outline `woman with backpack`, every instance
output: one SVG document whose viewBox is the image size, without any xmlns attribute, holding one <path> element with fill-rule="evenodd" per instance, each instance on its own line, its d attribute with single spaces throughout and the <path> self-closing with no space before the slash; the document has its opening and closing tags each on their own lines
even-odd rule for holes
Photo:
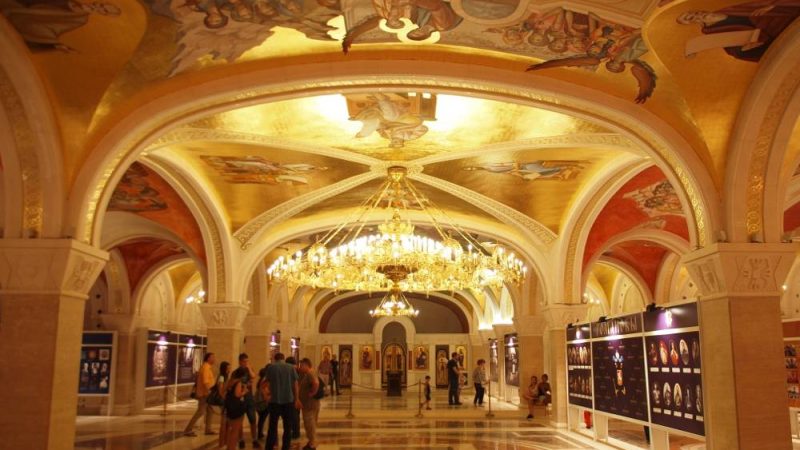
<svg viewBox="0 0 800 450">
<path fill-rule="evenodd" d="M 246 388 L 241 380 L 246 377 L 247 373 L 245 368 L 238 368 L 233 373 L 226 387 L 224 409 L 226 420 L 226 438 L 227 450 L 236 450 L 240 439 L 242 435 L 242 429 L 244 417 L 247 411 L 247 405 L 245 401 Z"/>
<path fill-rule="evenodd" d="M 268 364 L 259 371 L 259 379 L 257 384 L 256 399 L 256 410 L 258 417 L 257 423 L 258 435 L 259 440 L 264 438 L 264 426 L 269 415 L 268 404 L 270 400 L 271 394 L 268 380 L 266 378 L 266 371 L 270 364 Z"/>
</svg>

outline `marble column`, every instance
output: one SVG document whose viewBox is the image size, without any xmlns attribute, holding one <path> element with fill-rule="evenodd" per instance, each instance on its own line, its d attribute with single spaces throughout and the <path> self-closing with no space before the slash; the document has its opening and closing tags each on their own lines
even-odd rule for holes
<svg viewBox="0 0 800 450">
<path fill-rule="evenodd" d="M 553 426 L 562 427 L 567 426 L 568 402 L 566 356 L 566 328 L 567 324 L 576 322 L 586 314 L 586 306 L 579 304 L 558 304 L 545 307 L 544 313 L 547 325 L 546 334 L 547 345 L 549 352 L 547 364 L 551 386 L 552 408 L 550 421 Z"/>
<path fill-rule="evenodd" d="M 683 261 L 700 291 L 698 311 L 700 323 L 707 447 L 712 450 L 761 449 L 779 450 L 792 448 L 785 383 L 780 305 L 781 288 L 794 260 L 797 248 L 790 244 L 747 244 L 717 243 L 684 256 Z"/>
<path fill-rule="evenodd" d="M 271 331 L 274 327 L 274 320 L 264 316 L 258 316 L 250 315 L 245 318 L 244 323 L 245 340 L 244 343 L 244 352 L 248 354 L 250 360 L 251 366 L 257 370 L 265 366 L 269 362 L 269 348 Z"/>
<path fill-rule="evenodd" d="M 135 410 L 136 386 L 136 349 L 138 336 L 134 327 L 135 319 L 132 314 L 102 314 L 102 321 L 106 330 L 112 330 L 117 332 L 117 343 L 115 373 L 113 377 L 114 391 L 113 405 L 111 405 L 111 415 L 129 415 Z"/>
<path fill-rule="evenodd" d="M 214 353 L 218 362 L 228 361 L 234 369 L 238 366 L 238 356 L 243 348 L 243 325 L 248 312 L 248 307 L 240 303 L 207 303 L 200 305 L 201 311 L 207 327 L 207 336 L 208 340 L 207 351 Z"/>
<path fill-rule="evenodd" d="M 0 372 L 0 386 L 4 387 L 3 400 L 5 407 L 0 410 L 0 434 L 3 448 L 47 450 L 64 450 L 73 449 L 77 406 L 78 368 L 83 328 L 84 308 L 88 293 L 108 257 L 106 252 L 70 239 L 2 239 L 0 244 L 0 353 L 11 367 Z"/>
</svg>

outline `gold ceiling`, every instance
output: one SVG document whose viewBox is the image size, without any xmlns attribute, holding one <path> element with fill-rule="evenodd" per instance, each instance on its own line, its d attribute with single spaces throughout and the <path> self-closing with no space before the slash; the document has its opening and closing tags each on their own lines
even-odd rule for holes
<svg viewBox="0 0 800 450">
<path fill-rule="evenodd" d="M 409 161 L 423 157 L 462 150 L 470 150 L 497 143 L 579 133 L 600 133 L 608 131 L 601 127 L 580 119 L 542 109 L 495 101 L 452 95 L 434 95 L 426 92 L 412 93 L 414 98 L 435 97 L 435 114 L 433 119 L 414 111 L 406 93 L 379 93 L 360 95 L 327 95 L 283 101 L 229 111 L 194 123 L 193 127 L 215 129 L 276 138 L 314 146 L 340 149 L 383 160 Z M 356 106 L 348 109 L 348 100 Z"/>
<path fill-rule="evenodd" d="M 129 111 L 175 90 L 259 68 L 288 67 L 301 72 L 304 63 L 352 62 L 380 65 L 382 60 L 450 61 L 523 73 L 530 68 L 537 75 L 595 89 L 634 102 L 664 120 L 691 143 L 719 186 L 736 113 L 763 53 L 800 12 L 791 1 L 753 2 L 738 0 L 569 0 L 432 0 L 426 7 L 362 0 L 287 0 L 210 3 L 175 0 L 78 0 L 62 4 L 40 1 L 6 0 L 0 4 L 0 12 L 27 45 L 53 99 L 64 142 L 68 189 L 95 142 Z M 551 113 L 512 105 L 498 107 L 468 98 L 441 99 L 436 119 L 409 125 L 401 147 L 391 133 L 372 132 L 353 140 L 365 123 L 338 115 L 331 120 L 330 110 L 342 111 L 343 99 L 336 96 L 254 107 L 215 117 L 228 128 L 249 132 L 266 124 L 258 133 L 286 135 L 308 134 L 307 142 L 336 147 L 383 159 L 408 160 L 450 149 L 564 133 L 600 131 L 595 127 Z M 725 27 L 723 16 L 759 32 L 758 42 L 722 47 L 707 44 Z M 686 18 L 689 11 L 715 12 L 704 23 Z M 317 123 L 342 125 L 337 134 L 317 130 Z M 262 114 L 280 112 L 280 117 L 263 119 Z M 64 14 L 76 17 L 75 21 L 58 21 Z M 471 113 L 463 118 L 458 114 L 465 105 Z M 769 7 L 768 21 L 762 12 Z"/>
</svg>

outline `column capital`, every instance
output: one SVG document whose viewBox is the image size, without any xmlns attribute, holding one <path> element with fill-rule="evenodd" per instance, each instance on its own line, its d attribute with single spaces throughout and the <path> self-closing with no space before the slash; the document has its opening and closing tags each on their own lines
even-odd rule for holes
<svg viewBox="0 0 800 450">
<path fill-rule="evenodd" d="M 205 322 L 208 329 L 232 329 L 241 330 L 244 324 L 245 319 L 248 313 L 248 307 L 240 303 L 205 303 L 200 305 L 200 309 Z"/>
<path fill-rule="evenodd" d="M 549 330 L 560 329 L 565 329 L 568 324 L 579 322 L 585 317 L 588 309 L 588 305 L 582 304 L 549 304 L 543 311 L 547 326 Z"/>
<path fill-rule="evenodd" d="M 547 323 L 544 317 L 540 315 L 523 315 L 525 316 L 515 317 L 514 321 L 515 328 L 519 336 L 543 336 Z"/>
<path fill-rule="evenodd" d="M 52 294 L 67 295 L 85 299 L 108 258 L 108 253 L 92 246 L 72 239 L 0 239 L 0 294 Z"/>
<path fill-rule="evenodd" d="M 701 300 L 723 297 L 778 296 L 782 295 L 782 286 L 795 259 L 798 247 L 792 244 L 782 243 L 716 243 L 684 255 L 682 261 L 699 288 Z"/>
</svg>

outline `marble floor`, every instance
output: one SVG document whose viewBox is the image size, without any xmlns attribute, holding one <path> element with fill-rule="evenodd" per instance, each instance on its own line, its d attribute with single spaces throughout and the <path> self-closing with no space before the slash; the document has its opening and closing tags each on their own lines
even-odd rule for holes
<svg viewBox="0 0 800 450">
<path fill-rule="evenodd" d="M 574 438 L 545 425 L 544 408 L 534 421 L 524 420 L 526 413 L 513 404 L 493 401 L 494 418 L 486 418 L 487 406 L 476 409 L 465 396 L 463 407 L 448 407 L 445 393 L 435 393 L 431 411 L 423 410 L 424 416 L 417 419 L 418 405 L 415 393 L 401 397 L 387 397 L 379 393 L 357 392 L 352 397 L 352 419 L 346 418 L 351 403 L 349 395 L 324 399 L 318 431 L 318 448 L 326 450 L 420 449 L 441 450 L 534 450 L 597 448 L 587 439 Z M 215 436 L 203 436 L 199 427 L 197 437 L 184 437 L 181 432 L 194 409 L 194 402 L 184 402 L 169 406 L 166 411 L 158 408 L 149 409 L 142 415 L 123 417 L 78 417 L 75 450 L 196 450 L 217 449 Z M 294 448 L 299 449 L 305 444 L 305 439 L 295 441 Z"/>
<path fill-rule="evenodd" d="M 545 409 L 537 410 L 537 418 L 531 421 L 525 420 L 526 411 L 511 403 L 492 401 L 493 418 L 486 418 L 488 405 L 478 409 L 471 404 L 471 398 L 463 397 L 464 406 L 448 407 L 445 392 L 435 392 L 431 410 L 422 410 L 423 417 L 418 417 L 417 392 L 406 393 L 401 397 L 387 397 L 381 392 L 362 391 L 337 397 L 326 397 L 323 401 L 318 434 L 318 448 L 325 450 L 369 450 L 380 449 L 403 450 L 491 450 L 626 449 L 647 448 L 641 426 L 611 420 L 608 431 L 615 447 L 592 441 L 591 436 L 584 436 L 549 427 Z M 216 450 L 216 436 L 203 436 L 199 427 L 197 437 L 183 437 L 182 431 L 197 403 L 190 401 L 173 404 L 166 408 L 150 408 L 138 416 L 115 417 L 81 417 L 77 419 L 75 450 Z M 670 450 L 682 450 L 697 442 L 689 439 L 676 437 L 670 441 Z M 293 449 L 301 449 L 306 440 L 295 440 Z M 800 450 L 800 441 L 794 441 L 794 450 Z M 248 442 L 247 449 L 253 448 Z"/>
</svg>

